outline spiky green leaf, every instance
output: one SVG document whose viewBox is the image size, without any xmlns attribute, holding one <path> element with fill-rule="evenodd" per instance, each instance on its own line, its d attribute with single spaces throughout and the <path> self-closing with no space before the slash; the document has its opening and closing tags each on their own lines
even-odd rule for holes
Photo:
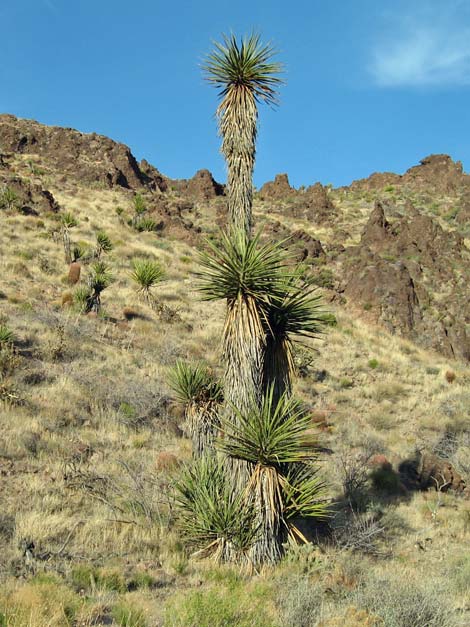
<svg viewBox="0 0 470 627">
<path fill-rule="evenodd" d="M 279 400 L 275 402 L 274 386 L 270 386 L 260 407 L 254 402 L 251 410 L 245 413 L 233 408 L 237 419 L 237 424 L 227 421 L 222 424 L 223 436 L 218 444 L 220 450 L 233 458 L 243 460 L 264 466 L 274 466 L 279 467 L 284 464 L 313 460 L 316 456 L 317 442 L 315 434 L 311 430 L 310 419 L 303 406 L 298 401 L 287 394 L 283 394 Z"/>
<path fill-rule="evenodd" d="M 192 364 L 178 360 L 173 368 L 170 370 L 168 378 L 169 384 L 176 396 L 177 400 L 183 403 L 197 403 L 201 401 L 207 402 L 212 401 L 217 402 L 221 400 L 222 392 L 220 384 L 215 380 L 211 371 L 207 366 L 199 363 Z"/>
<path fill-rule="evenodd" d="M 277 51 L 271 44 L 263 44 L 259 34 L 254 33 L 249 36 L 243 37 L 238 42 L 235 35 L 222 35 L 222 42 L 213 42 L 214 50 L 207 57 L 202 67 L 207 81 L 219 88 L 222 98 L 232 91 L 248 90 L 258 100 L 273 105 L 277 103 L 277 89 L 283 81 L 278 75 L 282 73 L 283 65 L 271 60 Z"/>
</svg>

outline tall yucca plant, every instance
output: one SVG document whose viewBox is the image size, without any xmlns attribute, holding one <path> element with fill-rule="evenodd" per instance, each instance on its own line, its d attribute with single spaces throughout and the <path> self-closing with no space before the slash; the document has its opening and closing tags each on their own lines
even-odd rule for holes
<svg viewBox="0 0 470 627">
<path fill-rule="evenodd" d="M 263 364 L 263 390 L 273 386 L 275 403 L 285 393 L 290 394 L 292 390 L 292 381 L 295 370 L 293 356 L 293 342 L 305 339 L 315 339 L 321 334 L 328 316 L 322 309 L 321 296 L 317 293 L 317 289 L 307 284 L 294 274 L 284 284 L 270 295 L 269 302 L 266 311 L 266 346 Z"/>
<path fill-rule="evenodd" d="M 207 57 L 203 65 L 203 71 L 207 80 L 218 89 L 221 101 L 217 109 L 220 135 L 222 136 L 222 152 L 226 160 L 228 172 L 227 188 L 229 209 L 232 225 L 243 230 L 249 236 L 252 225 L 252 210 L 253 188 L 252 178 L 255 160 L 258 112 L 258 103 L 263 102 L 274 106 L 277 102 L 277 89 L 282 82 L 278 75 L 283 71 L 282 64 L 271 61 L 276 52 L 272 45 L 261 43 L 260 36 L 256 34 L 241 38 L 238 43 L 236 36 L 222 36 L 222 42 L 214 42 L 214 49 Z"/>
<path fill-rule="evenodd" d="M 249 408 L 253 398 L 260 400 L 262 393 L 262 368 L 263 350 L 266 340 L 266 322 L 265 313 L 269 305 L 270 295 L 276 291 L 282 279 L 283 253 L 279 244 L 260 244 L 259 235 L 250 240 L 243 231 L 237 230 L 231 234 L 222 233 L 219 247 L 208 241 L 209 252 L 202 252 L 199 259 L 202 269 L 198 274 L 198 288 L 205 300 L 213 300 L 226 299 L 227 310 L 223 333 L 223 355 L 225 366 L 225 388 L 227 401 L 243 411 Z"/>
<path fill-rule="evenodd" d="M 209 368 L 201 364 L 191 364 L 178 360 L 169 374 L 168 380 L 177 400 L 185 406 L 185 423 L 184 428 L 187 434 L 191 438 L 193 447 L 193 456 L 200 457 L 206 453 L 213 451 L 215 439 L 218 433 L 220 423 L 218 414 L 222 400 L 222 389 L 220 384 L 213 376 Z"/>
<path fill-rule="evenodd" d="M 280 280 L 283 256 L 280 245 L 272 244 L 260 245 L 259 235 L 250 240 L 243 230 L 237 229 L 230 235 L 222 233 L 220 247 L 208 242 L 210 250 L 199 255 L 202 270 L 199 274 L 199 289 L 205 300 L 225 299 L 228 304 L 223 332 L 222 345 L 224 368 L 224 384 L 227 418 L 236 424 L 237 416 L 234 406 L 244 413 L 249 410 L 254 398 L 257 403 L 261 403 L 263 376 L 263 355 L 266 342 L 266 322 L 264 313 L 269 303 L 269 295 L 273 293 Z M 235 464 L 234 481 L 243 486 L 249 473 L 243 464 Z"/>
<path fill-rule="evenodd" d="M 219 444 L 220 449 L 231 458 L 245 461 L 249 466 L 251 473 L 244 492 L 247 502 L 252 503 L 256 512 L 257 536 L 250 550 L 250 559 L 254 564 L 275 563 L 282 557 L 284 543 L 289 537 L 302 538 L 302 534 L 295 525 L 295 519 L 299 516 L 320 519 L 327 518 L 328 508 L 324 500 L 324 485 L 317 475 L 313 462 L 316 458 L 316 437 L 312 431 L 309 416 L 297 401 L 285 394 L 275 401 L 274 386 L 270 386 L 260 408 L 255 402 L 247 413 L 237 411 L 238 425 L 224 421 L 222 437 Z"/>
</svg>

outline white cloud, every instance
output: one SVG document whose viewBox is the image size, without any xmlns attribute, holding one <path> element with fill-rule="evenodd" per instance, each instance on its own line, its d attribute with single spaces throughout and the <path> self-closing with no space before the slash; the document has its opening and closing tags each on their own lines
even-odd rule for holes
<svg viewBox="0 0 470 627">
<path fill-rule="evenodd" d="M 377 84 L 386 87 L 411 86 L 417 87 L 470 85 L 470 22 L 468 12 L 461 2 L 444 1 L 444 8 L 433 1 L 428 3 L 425 11 L 416 11 L 412 14 L 404 12 L 399 20 L 389 24 L 372 50 L 372 59 L 370 70 Z"/>
</svg>

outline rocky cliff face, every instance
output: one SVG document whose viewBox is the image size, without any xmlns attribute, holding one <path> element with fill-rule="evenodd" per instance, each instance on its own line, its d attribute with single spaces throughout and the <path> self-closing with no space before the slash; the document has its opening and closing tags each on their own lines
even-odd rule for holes
<svg viewBox="0 0 470 627">
<path fill-rule="evenodd" d="M 423 158 L 418 165 L 407 170 L 403 176 L 392 173 L 374 173 L 370 177 L 354 181 L 351 185 L 351 190 L 382 190 L 388 186 L 396 186 L 413 190 L 419 190 L 431 193 L 453 194 L 458 193 L 470 188 L 470 176 L 465 174 L 461 162 L 454 162 L 449 155 L 437 154 Z"/>
<path fill-rule="evenodd" d="M 383 205 L 378 201 L 365 227 L 359 246 L 347 248 L 343 255 L 344 280 L 343 289 L 349 302 L 362 305 L 379 322 L 393 332 L 410 338 L 427 347 L 436 349 L 451 357 L 470 359 L 470 342 L 466 330 L 470 320 L 467 304 L 470 293 L 468 287 L 470 279 L 470 253 L 460 235 L 446 231 L 433 219 L 415 210 L 409 210 L 408 214 L 391 223 L 386 219 Z"/>
<path fill-rule="evenodd" d="M 22 120 L 10 115 L 0 115 L 0 152 L 34 155 L 40 155 L 46 163 L 63 175 L 84 183 L 98 183 L 108 187 L 118 186 L 130 189 L 146 187 L 160 190 L 163 177 L 153 168 L 147 171 L 141 168 L 127 146 L 95 133 L 86 134 L 70 129 L 58 127 L 48 127 L 30 120 Z"/>
</svg>

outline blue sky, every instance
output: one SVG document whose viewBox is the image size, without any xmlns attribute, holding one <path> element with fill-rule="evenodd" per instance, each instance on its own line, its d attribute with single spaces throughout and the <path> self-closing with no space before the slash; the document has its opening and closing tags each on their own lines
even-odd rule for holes
<svg viewBox="0 0 470 627">
<path fill-rule="evenodd" d="M 259 186 L 279 172 L 287 172 L 293 186 L 308 185 L 318 181 L 342 185 L 376 171 L 402 172 L 428 154 L 444 152 L 463 162 L 465 170 L 470 169 L 470 0 L 319 0 L 284 2 L 236 0 L 202 0 L 195 2 L 172 0 L 2 0 L 0 6 L 2 33 L 0 40 L 0 110 L 42 122 L 102 133 L 129 145 L 138 159 L 145 158 L 173 178 L 189 178 L 199 168 L 208 167 L 218 180 L 225 181 L 225 166 L 221 156 L 214 113 L 217 105 L 217 92 L 203 80 L 199 65 L 221 32 L 248 33 L 254 29 L 279 49 L 278 59 L 286 64 L 286 84 L 281 90 L 281 104 L 275 111 L 261 106 L 255 184 Z"/>
</svg>

